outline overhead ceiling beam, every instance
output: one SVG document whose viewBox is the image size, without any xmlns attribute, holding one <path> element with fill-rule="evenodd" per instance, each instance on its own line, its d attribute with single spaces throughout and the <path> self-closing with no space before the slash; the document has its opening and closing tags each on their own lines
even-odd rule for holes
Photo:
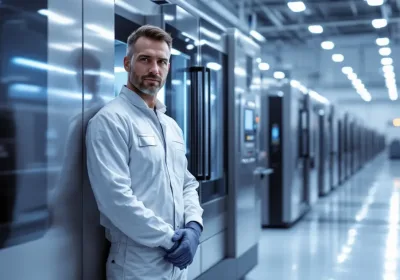
<svg viewBox="0 0 400 280">
<path fill-rule="evenodd" d="M 326 22 L 315 22 L 295 24 L 285 25 L 277 27 L 271 26 L 258 27 L 257 30 L 258 32 L 263 33 L 276 32 L 280 31 L 293 30 L 304 29 L 308 28 L 309 25 L 320 25 L 324 27 L 339 27 L 359 25 L 371 25 L 371 19 L 360 19 L 356 20 L 342 20 Z M 396 23 L 400 22 L 400 17 L 396 17 L 394 18 L 390 18 L 388 19 L 388 23 Z"/>
<path fill-rule="evenodd" d="M 344 5 L 348 5 L 349 1 L 347 0 L 336 0 L 332 2 L 331 0 L 307 0 L 305 1 L 304 1 L 307 6 L 307 4 L 312 5 L 321 5 L 319 4 L 328 5 L 333 5 L 337 4 Z M 270 7 L 283 6 L 287 7 L 287 1 L 277 0 L 260 0 L 258 1 L 260 4 L 267 5 Z M 236 3 L 238 3 L 243 0 L 237 0 Z"/>
<path fill-rule="evenodd" d="M 254 3 L 258 3 L 261 10 L 267 17 L 275 26 L 280 27 L 283 25 L 281 21 L 278 18 L 272 11 L 272 10 L 268 8 L 268 7 L 258 0 L 253 0 Z"/>
<path fill-rule="evenodd" d="M 357 16 L 358 14 L 358 10 L 356 4 L 352 1 L 348 4 L 350 4 L 350 7 L 354 16 Z"/>
</svg>

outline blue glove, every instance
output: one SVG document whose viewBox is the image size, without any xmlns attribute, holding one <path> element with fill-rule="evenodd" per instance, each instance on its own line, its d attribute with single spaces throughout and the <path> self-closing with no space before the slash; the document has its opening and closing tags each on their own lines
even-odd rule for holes
<svg viewBox="0 0 400 280">
<path fill-rule="evenodd" d="M 201 233 L 201 227 L 198 223 L 194 222 L 189 222 L 184 229 L 177 230 L 174 235 L 172 239 L 173 242 L 177 242 L 180 241 L 177 249 L 171 253 L 168 253 L 164 258 L 182 270 L 192 263 L 194 257 L 198 246 Z"/>
<path fill-rule="evenodd" d="M 176 249 L 179 245 L 179 242 L 175 242 L 173 246 L 169 249 L 168 250 L 164 248 L 164 249 L 167 254 L 171 253 L 176 250 Z"/>
</svg>

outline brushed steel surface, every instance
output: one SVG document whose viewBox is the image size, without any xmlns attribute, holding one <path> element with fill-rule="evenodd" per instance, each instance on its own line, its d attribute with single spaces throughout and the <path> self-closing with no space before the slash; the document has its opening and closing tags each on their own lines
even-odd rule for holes
<svg viewBox="0 0 400 280">
<path fill-rule="evenodd" d="M 73 132 L 82 132 L 82 105 L 83 99 L 81 70 L 83 65 L 78 61 L 82 58 L 82 17 L 83 9 L 81 0 L 62 1 L 48 0 L 47 6 L 39 7 L 35 10 L 27 10 L 41 2 L 32 3 L 28 1 L 9 2 L 11 6 L 16 5 L 26 14 L 22 16 L 36 17 L 38 21 L 46 18 L 44 14 L 39 14 L 38 10 L 45 9 L 45 13 L 49 12 L 56 13 L 59 17 L 48 14 L 47 33 L 35 34 L 48 41 L 47 46 L 43 46 L 47 52 L 47 60 L 38 61 L 42 64 L 32 63 L 24 65 L 40 73 L 47 70 L 47 84 L 42 88 L 47 105 L 44 109 L 36 106 L 34 100 L 25 103 L 26 110 L 30 110 L 32 114 L 27 120 L 27 125 L 40 114 L 44 114 L 44 121 L 47 125 L 47 131 L 43 132 L 40 129 L 41 123 L 36 123 L 31 127 L 37 131 L 30 136 L 19 139 L 17 141 L 27 141 L 26 147 L 35 147 L 29 143 L 45 140 L 48 174 L 47 173 L 48 204 L 51 217 L 49 228 L 42 238 L 12 247 L 0 251 L 0 278 L 17 280 L 32 279 L 52 280 L 57 279 L 64 280 L 81 279 L 83 267 L 82 250 L 82 223 L 83 207 L 82 182 L 83 178 L 82 153 L 82 138 Z M 20 81 L 35 84 L 34 73 Z M 28 51 L 23 56 L 27 59 L 35 59 L 34 53 Z M 31 197 L 37 195 L 33 187 L 25 194 Z M 29 43 L 41 48 L 39 40 Z M 22 153 L 20 159 L 23 160 L 29 155 Z M 24 94 L 33 94 L 25 90 Z M 15 123 L 18 127 L 24 123 Z M 8 41 L 1 41 L 2 46 Z M 40 32 L 36 29 L 30 32 Z M 25 265 L 21 270 L 21 263 Z"/>
<path fill-rule="evenodd" d="M 230 196 L 228 206 L 229 211 L 228 234 L 228 253 L 229 257 L 238 257 L 258 242 L 258 237 L 260 229 L 261 212 L 256 180 L 253 173 L 257 166 L 256 160 L 241 160 L 243 159 L 252 159 L 245 154 L 243 127 L 244 104 L 248 101 L 252 101 L 256 105 L 256 98 L 259 93 L 254 85 L 256 79 L 246 80 L 250 73 L 247 73 L 247 57 L 253 59 L 252 65 L 253 69 L 253 78 L 260 78 L 258 70 L 254 69 L 255 65 L 255 61 L 260 51 L 259 46 L 246 36 L 234 29 L 229 29 L 227 33 L 228 35 L 228 52 L 230 56 L 228 60 L 229 97 L 227 106 L 228 114 L 228 150 L 230 151 L 228 155 L 228 184 Z"/>
<path fill-rule="evenodd" d="M 192 263 L 188 268 L 187 280 L 192 280 L 194 279 L 201 274 L 202 270 L 201 269 L 201 260 L 202 244 L 199 244 L 194 258 Z"/>
<path fill-rule="evenodd" d="M 114 1 L 84 0 L 83 13 L 83 42 L 84 46 L 83 53 L 83 84 L 84 94 L 88 97 L 83 99 L 83 134 L 85 138 L 87 125 L 90 119 L 108 102 L 114 99 L 114 37 Z M 105 265 L 109 247 L 104 235 L 104 228 L 99 224 L 100 218 L 100 214 L 90 184 L 87 172 L 86 159 L 86 153 L 84 148 L 83 163 L 83 232 L 82 252 L 83 260 L 83 279 L 105 279 Z M 87 46 L 96 46 L 99 50 L 94 50 L 90 48 L 84 48 Z"/>
<path fill-rule="evenodd" d="M 201 271 L 204 272 L 221 261 L 225 258 L 226 236 L 226 229 L 201 244 Z"/>
</svg>

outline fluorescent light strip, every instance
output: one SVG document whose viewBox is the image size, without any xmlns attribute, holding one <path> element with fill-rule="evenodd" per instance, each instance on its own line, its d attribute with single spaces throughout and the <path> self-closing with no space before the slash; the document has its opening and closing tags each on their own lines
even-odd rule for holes
<svg viewBox="0 0 400 280">
<path fill-rule="evenodd" d="M 356 73 L 354 73 L 352 68 L 348 66 L 344 66 L 346 67 L 342 67 L 342 73 L 346 75 L 347 75 L 348 79 L 351 81 L 353 86 L 364 101 L 368 102 L 371 101 L 372 98 L 370 94 L 366 88 L 365 87 L 365 86 L 359 78 L 358 78 Z"/>
</svg>

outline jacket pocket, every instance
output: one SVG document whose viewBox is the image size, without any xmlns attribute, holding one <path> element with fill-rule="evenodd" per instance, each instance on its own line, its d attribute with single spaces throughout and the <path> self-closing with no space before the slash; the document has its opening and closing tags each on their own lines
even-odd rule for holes
<svg viewBox="0 0 400 280">
<path fill-rule="evenodd" d="M 157 144 L 156 139 L 154 135 L 144 134 L 140 134 L 142 135 L 138 135 L 138 141 L 139 147 L 153 146 L 157 146 Z"/>
<path fill-rule="evenodd" d="M 175 175 L 179 178 L 183 178 L 186 170 L 186 162 L 185 147 L 183 142 L 173 140 L 173 144 L 174 158 L 174 162 L 173 167 L 174 165 L 174 171 Z"/>
</svg>

